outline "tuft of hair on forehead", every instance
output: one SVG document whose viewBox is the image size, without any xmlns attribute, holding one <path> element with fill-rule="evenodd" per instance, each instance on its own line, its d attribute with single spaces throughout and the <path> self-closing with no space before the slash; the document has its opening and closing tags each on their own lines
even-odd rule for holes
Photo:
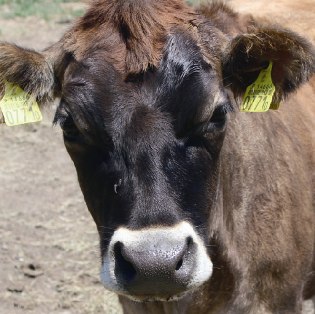
<svg viewBox="0 0 315 314">
<path fill-rule="evenodd" d="M 118 64 L 118 68 L 127 74 L 139 73 L 144 71 L 151 67 L 156 67 L 161 59 L 162 54 L 167 35 L 172 27 L 179 25 L 188 25 L 194 19 L 195 15 L 190 7 L 185 4 L 183 0 L 115 0 L 95 0 L 91 2 L 90 7 L 85 15 L 80 19 L 71 33 L 76 37 L 75 41 L 72 40 L 71 48 L 78 54 L 82 56 L 87 55 L 83 50 L 96 50 L 100 47 L 102 42 L 111 58 L 116 58 Z"/>
</svg>

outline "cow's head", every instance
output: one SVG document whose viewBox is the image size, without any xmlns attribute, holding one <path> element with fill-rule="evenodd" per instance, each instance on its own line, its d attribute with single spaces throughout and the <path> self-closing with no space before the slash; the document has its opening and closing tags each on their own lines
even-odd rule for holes
<svg viewBox="0 0 315 314">
<path fill-rule="evenodd" d="M 65 145 L 76 167 L 81 188 L 100 235 L 102 263 L 101 279 L 107 288 L 138 300 L 168 300 L 173 299 L 202 284 L 211 277 L 212 271 L 210 240 L 213 233 L 209 217 L 217 205 L 217 195 L 220 184 L 220 153 L 230 112 L 237 111 L 236 100 L 243 94 L 247 86 L 256 79 L 260 70 L 273 61 L 273 79 L 276 89 L 275 102 L 279 101 L 309 78 L 314 71 L 314 55 L 309 44 L 294 33 L 278 28 L 255 27 L 249 32 L 232 38 L 176 0 L 171 4 L 167 1 L 124 1 L 113 2 L 102 0 L 93 7 L 59 43 L 48 49 L 42 54 L 7 44 L 0 44 L 0 78 L 17 84 L 35 96 L 41 104 L 57 96 L 61 99 L 54 119 L 63 129 Z"/>
</svg>

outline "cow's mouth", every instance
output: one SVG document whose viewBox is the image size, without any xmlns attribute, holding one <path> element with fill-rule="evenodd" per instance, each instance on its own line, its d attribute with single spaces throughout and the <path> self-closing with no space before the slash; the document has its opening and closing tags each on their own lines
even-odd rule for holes
<svg viewBox="0 0 315 314">
<path fill-rule="evenodd" d="M 166 296 L 152 295 L 133 295 L 122 293 L 118 293 L 123 296 L 124 296 L 133 301 L 138 302 L 171 302 L 179 300 L 184 297 L 191 293 L 191 290 L 189 290 L 178 294 Z"/>
<path fill-rule="evenodd" d="M 106 288 L 135 301 L 143 302 L 156 301 L 174 301 L 181 298 L 194 288 L 198 287 L 210 278 L 212 271 L 212 264 L 203 241 L 199 237 L 190 223 L 184 221 L 172 227 L 160 227 L 137 230 L 132 230 L 121 228 L 115 231 L 110 242 L 102 267 L 101 279 Z"/>
</svg>

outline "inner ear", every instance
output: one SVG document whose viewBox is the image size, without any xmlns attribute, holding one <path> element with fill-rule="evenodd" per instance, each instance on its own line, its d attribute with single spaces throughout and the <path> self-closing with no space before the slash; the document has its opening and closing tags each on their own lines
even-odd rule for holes
<svg viewBox="0 0 315 314">
<path fill-rule="evenodd" d="M 266 68 L 271 60 L 273 62 L 272 77 L 273 82 L 276 88 L 276 92 L 274 98 L 274 102 L 279 102 L 288 94 L 297 89 L 303 82 L 307 81 L 315 70 L 314 64 L 315 62 L 315 54 L 313 48 L 310 43 L 293 32 L 279 28 L 263 28 L 255 30 L 251 33 L 238 36 L 232 40 L 229 48 L 223 63 L 223 68 L 225 85 L 230 87 L 237 96 L 242 96 L 248 86 L 256 80 L 261 69 Z"/>
</svg>

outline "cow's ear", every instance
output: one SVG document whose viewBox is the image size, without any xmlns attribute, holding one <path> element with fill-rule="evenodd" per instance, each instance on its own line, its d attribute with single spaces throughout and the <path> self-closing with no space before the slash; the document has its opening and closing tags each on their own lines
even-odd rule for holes
<svg viewBox="0 0 315 314">
<path fill-rule="evenodd" d="M 274 103 L 278 103 L 289 93 L 294 91 L 304 82 L 308 80 L 315 71 L 315 53 L 312 45 L 303 38 L 290 31 L 279 28 L 261 28 L 256 29 L 252 32 L 235 37 L 231 42 L 223 62 L 223 72 L 225 85 L 230 87 L 236 96 L 242 96 L 248 86 L 256 80 L 261 70 L 267 67 L 270 61 L 273 61 L 272 78 L 273 82 L 276 88 L 276 92 L 273 99 Z"/>
<path fill-rule="evenodd" d="M 60 60 L 60 46 L 59 48 L 59 53 L 57 47 L 53 47 L 42 53 L 39 53 L 33 50 L 23 48 L 7 43 L 0 43 L 0 81 L 3 88 L 3 81 L 7 81 L 11 83 L 16 84 L 22 88 L 26 92 L 35 96 L 40 104 L 50 101 L 55 97 L 58 83 L 56 77 L 56 68 L 58 68 L 55 60 Z"/>
</svg>

